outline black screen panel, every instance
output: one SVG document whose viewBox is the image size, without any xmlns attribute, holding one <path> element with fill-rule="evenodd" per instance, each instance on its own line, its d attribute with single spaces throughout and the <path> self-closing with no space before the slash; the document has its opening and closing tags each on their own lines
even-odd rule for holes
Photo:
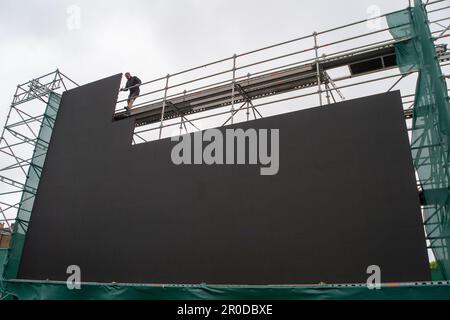
<svg viewBox="0 0 450 320">
<path fill-rule="evenodd" d="M 260 176 L 260 166 L 236 165 L 174 165 L 171 160 L 171 150 L 176 143 L 169 139 L 131 146 L 134 122 L 132 118 L 114 122 L 112 117 L 121 78 L 117 75 L 64 93 L 35 203 L 19 271 L 19 279 L 67 280 L 66 269 L 68 265 L 80 265 L 82 272 L 82 280 L 90 282 L 246 284 L 366 283 L 366 267 L 376 264 L 382 268 L 382 282 L 421 281 L 430 279 L 424 235 L 411 157 L 399 92 L 379 95 L 234 125 L 226 128 L 280 129 L 279 174 L 272 176 Z"/>
</svg>

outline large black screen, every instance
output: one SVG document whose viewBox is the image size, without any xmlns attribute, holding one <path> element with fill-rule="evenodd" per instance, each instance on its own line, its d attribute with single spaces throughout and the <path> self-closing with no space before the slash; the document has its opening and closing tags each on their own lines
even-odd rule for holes
<svg viewBox="0 0 450 320">
<path fill-rule="evenodd" d="M 66 268 L 70 265 L 81 266 L 83 282 L 250 284 L 366 283 L 368 266 L 379 265 L 383 282 L 429 280 L 427 253 L 408 139 L 399 91 L 281 115 L 235 125 L 227 128 L 279 129 L 279 171 L 277 175 L 260 176 L 260 165 L 174 165 L 171 160 L 171 150 L 176 143 L 169 139 L 132 146 L 134 118 L 112 121 L 121 76 L 117 75 L 67 92 L 63 96 L 35 203 L 19 270 L 19 279 L 67 280 Z"/>
</svg>

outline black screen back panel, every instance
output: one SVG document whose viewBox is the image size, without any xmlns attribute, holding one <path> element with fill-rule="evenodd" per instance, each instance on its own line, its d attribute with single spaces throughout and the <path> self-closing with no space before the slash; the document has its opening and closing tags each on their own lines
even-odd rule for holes
<svg viewBox="0 0 450 320">
<path fill-rule="evenodd" d="M 235 125 L 227 128 L 280 129 L 280 170 L 277 176 L 259 176 L 259 166 L 234 165 L 208 166 L 175 166 L 171 161 L 171 149 L 176 144 L 169 139 L 132 146 L 134 120 L 130 118 L 115 122 L 112 118 L 121 79 L 118 75 L 65 92 L 63 97 L 33 211 L 19 272 L 19 279 L 34 279 L 67 280 L 66 268 L 70 265 L 81 266 L 83 282 L 148 283 L 271 284 L 365 283 L 367 266 L 376 265 L 381 267 L 383 282 L 430 280 L 425 242 L 411 156 L 399 92 L 384 94 Z"/>
</svg>

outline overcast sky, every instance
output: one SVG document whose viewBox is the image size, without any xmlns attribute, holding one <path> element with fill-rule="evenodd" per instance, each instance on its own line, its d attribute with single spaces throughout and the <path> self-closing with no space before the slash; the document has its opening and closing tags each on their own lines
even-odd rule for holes
<svg viewBox="0 0 450 320">
<path fill-rule="evenodd" d="M 16 85 L 58 68 L 76 81 L 83 84 L 121 72 L 130 71 L 139 75 L 141 79 L 146 80 L 242 52 L 293 38 L 332 27 L 363 19 L 369 16 L 367 11 L 370 6 L 377 5 L 383 13 L 404 8 L 408 5 L 408 0 L 317 0 L 313 1 L 293 0 L 262 1 L 258 0 L 130 0 L 126 1 L 106 0 L 93 1 L 89 0 L 46 0 L 32 1 L 0 0 L 0 69 L 3 75 L 0 79 L 0 121 L 2 125 Z M 80 26 L 73 28 L 73 8 L 80 8 Z"/>
</svg>

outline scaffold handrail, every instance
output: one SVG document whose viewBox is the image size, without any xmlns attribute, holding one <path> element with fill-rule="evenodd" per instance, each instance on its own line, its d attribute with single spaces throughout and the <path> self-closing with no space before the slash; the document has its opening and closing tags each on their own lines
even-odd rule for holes
<svg viewBox="0 0 450 320">
<path fill-rule="evenodd" d="M 372 49 L 381 49 L 389 45 L 393 47 L 399 40 L 392 40 L 389 34 L 388 39 L 377 41 L 370 40 L 369 43 L 354 45 L 348 48 L 331 52 L 319 52 L 319 50 L 328 48 L 380 34 L 390 33 L 393 29 L 401 28 L 409 24 L 403 24 L 362 33 L 335 41 L 324 43 L 318 41 L 319 36 L 332 32 L 391 15 L 402 11 L 402 9 L 371 18 L 362 20 L 326 30 L 243 53 L 171 74 L 142 83 L 139 87 L 145 90 L 138 98 L 148 98 L 135 105 L 132 113 L 116 111 L 115 119 L 119 120 L 128 116 L 136 117 L 136 126 L 160 122 L 159 129 L 166 128 L 164 121 L 175 118 L 180 118 L 183 123 L 184 116 L 210 109 L 199 106 L 194 110 L 184 110 L 187 112 L 178 112 L 171 108 L 174 99 L 184 99 L 195 94 L 208 96 L 211 91 L 228 86 L 231 94 L 228 102 L 216 105 L 219 107 L 232 105 L 228 113 L 234 114 L 234 104 L 242 100 L 242 96 L 235 89 L 235 83 L 250 81 L 255 77 L 273 72 L 282 72 L 290 68 L 309 64 L 316 65 L 317 73 L 315 84 L 318 88 L 317 92 L 304 95 L 299 95 L 295 97 L 303 97 L 318 94 L 320 98 L 320 105 L 322 105 L 322 95 L 340 91 L 337 87 L 331 88 L 333 83 L 353 78 L 353 75 L 332 80 L 328 75 L 321 74 L 326 71 L 323 65 L 327 60 L 338 59 L 343 59 L 345 54 L 352 55 Z M 237 65 L 238 58 L 248 56 L 285 45 L 309 39 L 315 39 L 314 45 L 306 46 L 299 50 L 241 65 Z M 175 81 L 176 77 L 194 71 L 222 63 L 233 61 L 233 66 L 224 67 L 221 71 L 204 74 L 200 77 L 196 77 L 179 82 Z M 237 75 L 237 72 L 245 73 L 245 69 L 258 67 L 263 64 L 272 63 L 278 60 L 315 52 L 316 56 L 307 57 L 294 62 L 264 69 Z M 152 116 L 153 121 L 139 121 L 140 116 L 158 104 L 161 104 L 160 116 Z M 146 85 L 163 80 L 168 83 L 150 91 L 145 91 Z M 227 79 L 216 81 L 206 84 L 195 86 L 196 83 L 219 77 L 226 77 L 227 74 L 231 76 Z M 449 8 L 444 7 L 431 10 L 435 12 L 442 11 Z M 129 99 L 118 99 L 117 104 L 125 102 Z M 290 100 L 286 99 L 274 100 L 273 103 Z M 405 37 L 400 41 L 408 41 L 412 37 Z M 449 36 L 446 33 L 434 40 Z M 439 3 L 439 0 L 426 4 L 429 5 Z M 390 70 L 393 66 L 388 66 L 382 70 Z M 247 106 L 247 108 L 239 108 L 243 111 L 253 107 Z M 429 22 L 443 21 L 440 18 Z M 432 33 L 446 32 L 445 29 Z M 195 122 L 198 118 L 188 120 Z M 155 97 L 160 94 L 164 97 Z M 350 66 L 351 60 L 346 64 Z"/>
</svg>

